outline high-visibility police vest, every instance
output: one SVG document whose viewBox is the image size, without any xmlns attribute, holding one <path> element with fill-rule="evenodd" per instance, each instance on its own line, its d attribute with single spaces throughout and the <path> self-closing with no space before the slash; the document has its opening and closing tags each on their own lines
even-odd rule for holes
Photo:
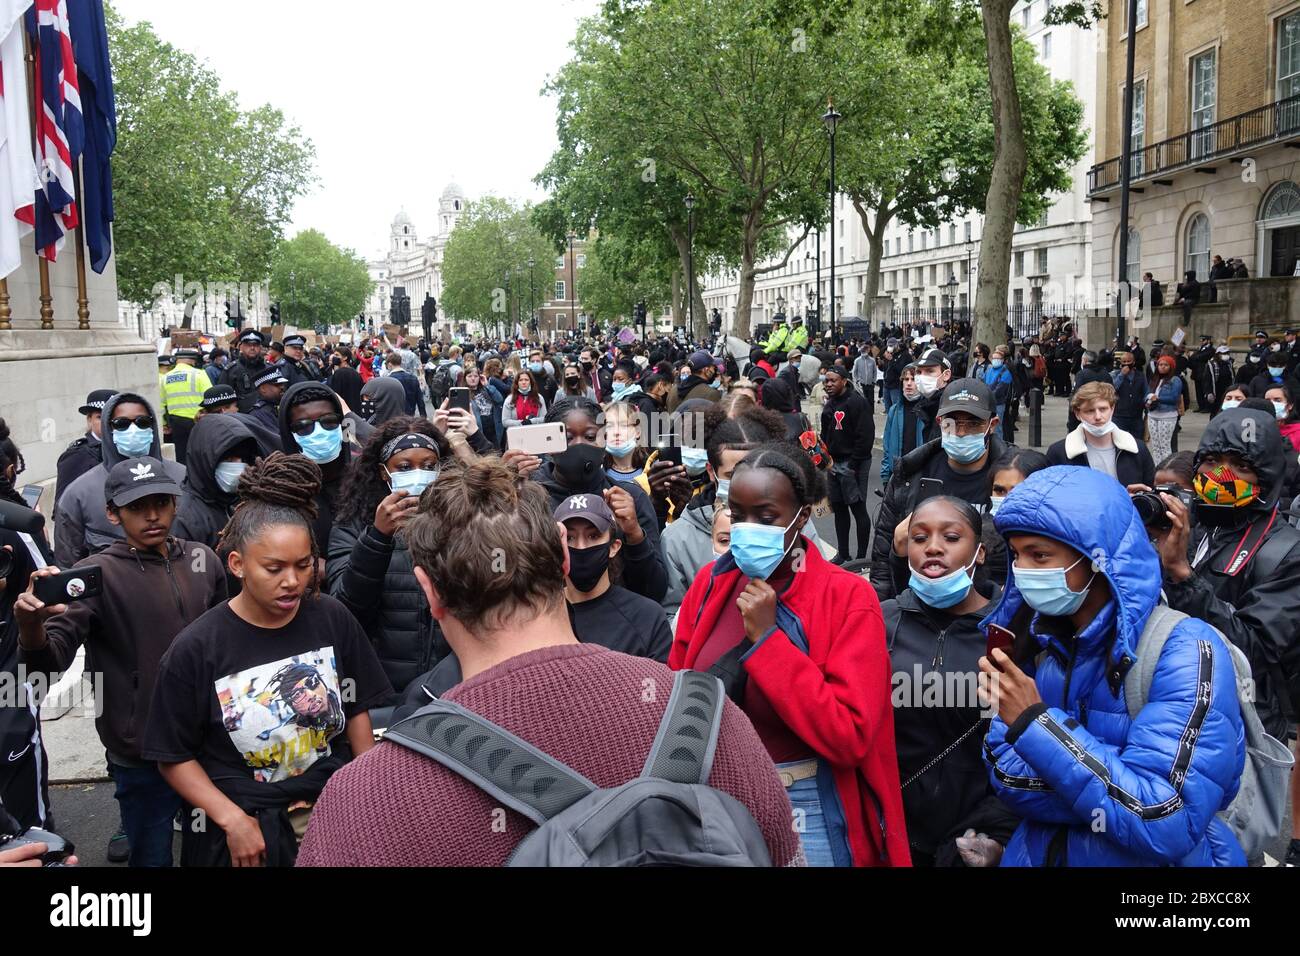
<svg viewBox="0 0 1300 956">
<path fill-rule="evenodd" d="M 195 417 L 200 408 L 204 393 L 211 386 L 208 378 L 202 370 L 189 366 L 179 365 L 163 377 L 161 385 L 163 412 L 176 417 L 191 419 Z"/>
<path fill-rule="evenodd" d="M 802 351 L 807 349 L 809 342 L 809 336 L 807 328 L 801 325 L 791 329 L 786 345 L 786 350 L 791 351 L 798 349 Z"/>
<path fill-rule="evenodd" d="M 764 345 L 764 349 L 765 353 L 770 354 L 785 349 L 789 330 L 787 326 L 781 325 L 774 329 Z"/>
</svg>

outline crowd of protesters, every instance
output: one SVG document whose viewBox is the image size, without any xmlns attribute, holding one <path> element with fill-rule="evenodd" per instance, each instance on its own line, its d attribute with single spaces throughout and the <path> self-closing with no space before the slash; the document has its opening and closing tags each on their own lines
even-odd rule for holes
<svg viewBox="0 0 1300 956">
<path fill-rule="evenodd" d="M 692 785 L 714 840 L 673 814 L 623 810 L 617 844 L 587 846 L 588 862 L 718 862 L 824 866 L 1247 866 L 1289 835 L 1286 865 L 1300 864 L 1300 829 L 1284 835 L 1282 816 L 1238 811 L 1297 799 L 1286 747 L 1300 713 L 1300 642 L 1292 611 L 1300 594 L 1300 344 L 1262 332 L 1238 370 L 1228 346 L 1129 342 L 1093 353 L 1067 325 L 1018 342 L 973 343 L 963 329 L 896 327 L 824 349 L 797 318 L 753 340 L 590 338 L 308 347 L 302 336 L 271 344 L 251 328 L 208 355 L 182 348 L 160 373 L 161 406 L 102 382 L 80 409 L 88 429 L 60 458 L 49 535 L 0 529 L 0 670 L 59 676 L 84 652 L 86 670 L 103 676 L 99 732 L 122 820 L 107 855 L 135 866 L 172 866 L 177 819 L 182 866 L 481 865 L 559 859 L 577 809 L 613 813 L 600 796 L 622 787 Z M 0 770 L 0 829 L 54 828 L 35 695 L 0 707 L 0 743 L 32 755 Z M 1069 401 L 1069 425 L 1040 452 L 1017 440 L 1035 390 Z M 62 570 L 94 568 L 103 580 L 97 593 L 47 603 L 35 592 Z M 24 459 L 0 420 L 0 500 L 11 510 L 32 507 L 16 490 Z M 1197 449 L 1178 449 L 1183 416 L 1212 415 Z M 664 753 L 664 737 L 699 717 L 698 740 Z M 557 445 L 543 455 L 528 441 L 538 425 Z M 38 862 L 0 844 L 0 863 Z"/>
</svg>

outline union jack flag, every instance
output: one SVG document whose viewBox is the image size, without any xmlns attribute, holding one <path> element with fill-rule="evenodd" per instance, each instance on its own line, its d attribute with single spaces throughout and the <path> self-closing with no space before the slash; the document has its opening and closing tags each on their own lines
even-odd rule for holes
<svg viewBox="0 0 1300 956">
<path fill-rule="evenodd" d="M 34 97 L 36 117 L 35 161 L 42 188 L 37 192 L 33 218 L 29 223 L 35 229 L 38 254 L 53 261 L 63 247 L 65 234 L 79 225 L 73 170 L 83 149 L 85 132 L 78 77 L 69 28 L 66 0 L 36 0 L 27 15 L 35 59 Z"/>
</svg>

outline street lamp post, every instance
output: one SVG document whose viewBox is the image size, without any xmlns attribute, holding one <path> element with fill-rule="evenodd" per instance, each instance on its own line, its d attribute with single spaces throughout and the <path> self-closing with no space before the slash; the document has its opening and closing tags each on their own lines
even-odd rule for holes
<svg viewBox="0 0 1300 956">
<path fill-rule="evenodd" d="M 820 336 L 821 328 L 821 260 L 820 241 L 821 231 L 819 226 L 816 235 L 815 266 L 816 272 L 816 285 L 814 295 L 816 310 L 816 319 L 815 326 L 810 329 L 810 334 L 815 338 Z M 810 252 L 806 258 L 810 258 L 815 255 Z"/>
<path fill-rule="evenodd" d="M 1116 347 L 1122 346 L 1124 340 L 1125 322 L 1125 310 L 1130 292 L 1127 270 L 1129 242 L 1129 215 L 1132 169 L 1132 134 L 1133 96 L 1135 61 L 1135 36 L 1137 28 L 1137 2 L 1130 0 L 1128 8 L 1126 63 L 1126 84 L 1124 88 L 1122 127 L 1121 191 L 1119 235 L 1119 268 L 1122 277 L 1118 283 Z"/>
<path fill-rule="evenodd" d="M 294 319 L 296 324 L 297 319 L 296 310 L 296 273 L 291 270 L 289 277 L 291 282 L 292 296 L 292 300 L 294 312 Z"/>
<path fill-rule="evenodd" d="M 530 279 L 530 331 L 532 331 L 531 327 L 531 323 L 536 320 L 534 285 L 534 273 L 535 259 L 531 255 L 528 260 Z M 541 335 L 539 330 L 537 334 Z"/>
<path fill-rule="evenodd" d="M 570 286 L 568 293 L 570 302 L 571 322 L 571 332 L 576 335 L 576 296 L 575 263 L 573 251 L 573 245 L 576 235 L 572 230 L 568 234 L 570 278 Z"/>
<path fill-rule="evenodd" d="M 969 323 L 970 319 L 970 310 L 973 304 L 971 284 L 972 284 L 972 266 L 973 240 L 967 240 L 966 245 L 967 285 L 968 298 L 964 320 Z"/>
<path fill-rule="evenodd" d="M 832 345 L 838 345 L 838 333 L 836 321 L 835 248 L 835 140 L 838 121 L 843 117 L 835 110 L 832 103 L 828 100 L 828 108 L 822 119 L 827 125 L 830 142 L 830 152 L 829 156 L 830 168 L 829 200 L 830 206 L 830 297 L 831 303 L 830 322 Z"/>
<path fill-rule="evenodd" d="M 947 295 L 949 312 L 947 325 L 951 328 L 954 324 L 955 314 L 955 303 L 956 291 L 958 287 L 958 281 L 954 273 L 950 273 L 950 277 L 944 288 Z"/>
<path fill-rule="evenodd" d="M 688 213 L 688 330 L 694 334 L 693 313 L 694 285 L 693 254 L 693 210 L 695 203 L 695 198 L 689 190 L 684 200 Z"/>
</svg>

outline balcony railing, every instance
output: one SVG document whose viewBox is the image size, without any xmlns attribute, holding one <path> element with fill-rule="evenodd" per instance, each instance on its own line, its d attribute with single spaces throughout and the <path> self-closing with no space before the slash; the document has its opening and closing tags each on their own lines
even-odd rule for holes
<svg viewBox="0 0 1300 956">
<path fill-rule="evenodd" d="M 1300 136 L 1300 95 L 1296 95 L 1179 135 L 1134 151 L 1131 157 L 1131 178 L 1133 182 L 1146 181 L 1177 170 L 1195 167 L 1251 148 Z M 1088 174 L 1088 194 L 1093 196 L 1119 188 L 1122 174 L 1122 157 L 1116 157 L 1092 167 Z"/>
</svg>

